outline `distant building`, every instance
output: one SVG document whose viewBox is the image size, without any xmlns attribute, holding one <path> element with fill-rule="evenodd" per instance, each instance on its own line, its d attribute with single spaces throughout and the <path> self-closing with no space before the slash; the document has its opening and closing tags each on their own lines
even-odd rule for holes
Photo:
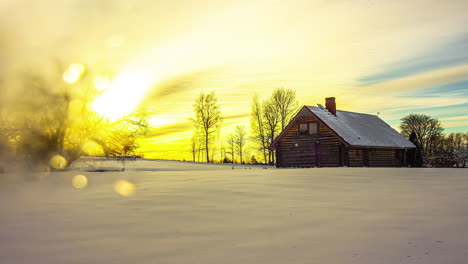
<svg viewBox="0 0 468 264">
<path fill-rule="evenodd" d="M 339 166 L 360 167 L 364 166 L 373 167 L 398 167 L 407 165 L 407 150 L 416 148 L 413 144 L 377 116 L 373 115 L 336 110 L 335 97 L 326 98 L 326 107 L 304 106 L 271 145 L 269 149 L 276 150 L 276 157 L 277 167 L 335 167 Z"/>
</svg>

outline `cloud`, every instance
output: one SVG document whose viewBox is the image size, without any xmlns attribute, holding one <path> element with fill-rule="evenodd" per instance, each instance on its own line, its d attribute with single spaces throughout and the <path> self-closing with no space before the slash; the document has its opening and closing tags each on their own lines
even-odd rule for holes
<svg viewBox="0 0 468 264">
<path fill-rule="evenodd" d="M 457 116 L 453 117 L 441 118 L 441 120 L 447 121 L 451 121 L 466 120 L 468 121 L 468 115 L 463 115 L 465 116 Z"/>
<path fill-rule="evenodd" d="M 372 74 L 359 78 L 358 81 L 361 85 L 359 86 L 366 86 L 387 81 L 394 79 L 398 79 L 426 72 L 455 66 L 468 63 L 468 53 L 464 51 L 468 50 L 468 33 L 465 33 L 437 46 L 423 54 L 418 56 L 394 62 L 383 66 L 381 72 Z"/>
<path fill-rule="evenodd" d="M 168 79 L 163 81 L 152 88 L 145 98 L 142 104 L 149 104 L 164 100 L 168 97 L 174 96 L 180 93 L 183 93 L 200 87 L 202 83 L 214 78 L 221 69 L 213 67 L 214 68 L 210 68 L 201 70 L 188 73 L 184 73 Z"/>
<path fill-rule="evenodd" d="M 465 127 L 464 132 L 468 133 L 468 115 L 464 115 L 462 116 L 457 116 L 441 118 L 440 119 L 444 127 L 450 128 L 455 127 Z"/>
<path fill-rule="evenodd" d="M 187 119 L 193 116 L 193 101 L 200 92 L 216 91 L 224 118 L 222 134 L 237 125 L 248 125 L 251 98 L 256 91 L 263 99 L 269 96 L 274 88 L 283 87 L 296 89 L 301 104 L 323 103 L 323 97 L 330 95 L 337 96 L 340 109 L 373 113 L 380 111 L 382 117 L 397 119 L 409 111 L 424 111 L 436 116 L 441 113 L 455 115 L 466 111 L 467 93 L 464 87 L 468 79 L 468 34 L 464 26 L 468 4 L 466 0 L 452 0 L 448 5 L 435 0 L 401 2 L 395 1 L 323 1 L 295 0 L 293 5 L 287 1 L 201 0 L 195 4 L 187 0 L 168 1 L 158 0 L 108 0 L 92 1 L 70 0 L 64 1 L 0 0 L 0 83 L 3 73 L 24 65 L 42 69 L 51 59 L 58 58 L 65 63 L 80 62 L 115 77 L 127 72 L 145 73 L 150 80 L 141 106 L 148 107 L 155 116 L 176 122 L 172 124 L 155 127 L 150 136 L 160 142 L 152 146 L 159 148 L 171 139 L 190 137 L 192 124 Z M 136 89 L 130 86 L 129 95 Z"/>
<path fill-rule="evenodd" d="M 177 133 L 181 133 L 194 130 L 193 129 L 193 123 L 189 121 L 185 122 L 180 122 L 164 125 L 158 126 L 154 126 L 146 137 L 147 138 L 154 138 L 159 137 L 166 136 Z M 224 121 L 228 121 L 223 123 L 222 125 L 234 124 L 237 124 L 236 120 L 238 119 L 245 118 L 249 116 L 249 114 L 238 114 L 236 115 L 230 115 L 224 116 Z"/>
<path fill-rule="evenodd" d="M 423 90 L 408 91 L 405 95 L 407 97 L 439 97 L 437 98 L 445 97 L 449 97 L 468 98 L 468 81 L 462 81 L 460 82 L 455 82 L 423 89 Z"/>
<path fill-rule="evenodd" d="M 224 119 L 227 120 L 237 119 L 244 118 L 250 116 L 250 113 L 241 113 L 243 114 L 229 115 L 225 116 Z"/>
<path fill-rule="evenodd" d="M 175 123 L 161 126 L 153 127 L 146 137 L 147 138 L 152 138 L 170 135 L 176 133 L 185 132 L 193 129 L 193 124 L 190 122 L 182 122 L 180 123 Z"/>
<path fill-rule="evenodd" d="M 388 94 L 394 92 L 414 91 L 416 89 L 420 89 L 437 86 L 468 80 L 468 63 L 463 65 L 457 66 L 434 70 L 396 79 L 391 80 L 367 86 L 360 87 L 353 89 L 353 92 L 364 93 L 383 93 Z"/>
</svg>

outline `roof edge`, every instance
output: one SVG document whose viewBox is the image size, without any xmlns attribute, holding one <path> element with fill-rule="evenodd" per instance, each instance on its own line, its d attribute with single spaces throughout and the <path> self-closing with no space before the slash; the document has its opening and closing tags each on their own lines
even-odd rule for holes
<svg viewBox="0 0 468 264">
<path fill-rule="evenodd" d="M 269 150 L 273 150 L 291 127 L 298 118 L 298 114 L 302 111 L 303 108 L 305 108 L 322 124 L 323 124 L 335 135 L 344 143 L 349 146 L 352 145 L 343 138 L 337 133 L 337 132 L 332 129 L 321 119 L 314 113 L 309 108 L 309 106 L 305 105 L 299 109 L 299 110 L 294 117 L 290 122 L 276 138 L 273 142 L 268 148 Z"/>
<path fill-rule="evenodd" d="M 277 145 L 279 141 L 290 128 L 298 118 L 299 113 L 301 112 L 303 108 L 307 108 L 306 104 L 305 106 L 304 104 L 296 113 L 294 117 L 292 118 L 288 124 L 283 130 L 275 139 L 270 145 L 268 148 L 269 150 L 273 150 Z"/>
</svg>

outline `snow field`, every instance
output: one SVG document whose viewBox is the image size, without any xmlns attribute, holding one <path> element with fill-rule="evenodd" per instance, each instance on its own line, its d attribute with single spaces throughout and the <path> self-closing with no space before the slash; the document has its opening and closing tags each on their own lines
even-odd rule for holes
<svg viewBox="0 0 468 264">
<path fill-rule="evenodd" d="M 3 181 L 0 188 L 0 263 L 272 263 L 465 263 L 468 256 L 468 173 L 462 169 L 337 168 L 302 169 L 263 169 L 256 167 L 250 169 L 211 165 L 186 164 L 178 162 L 144 161 L 143 168 L 166 168 L 158 171 L 90 172 L 71 171 L 37 175 L 24 182 Z M 126 197 L 117 193 L 115 186 L 121 180 L 134 184 L 134 192 Z M 87 177 L 87 185 L 80 189 L 73 187 L 73 179 L 78 174 Z"/>
</svg>

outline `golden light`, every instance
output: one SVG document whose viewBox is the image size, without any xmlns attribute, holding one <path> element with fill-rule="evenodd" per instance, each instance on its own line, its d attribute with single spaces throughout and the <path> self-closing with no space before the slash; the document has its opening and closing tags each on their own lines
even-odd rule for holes
<svg viewBox="0 0 468 264">
<path fill-rule="evenodd" d="M 86 176 L 82 175 L 75 175 L 72 180 L 72 184 L 74 188 L 78 189 L 82 189 L 88 186 L 88 180 Z"/>
<path fill-rule="evenodd" d="M 102 153 L 103 151 L 102 146 L 91 140 L 86 142 L 82 145 L 82 151 L 87 154 L 90 155 L 98 155 Z"/>
<path fill-rule="evenodd" d="M 101 92 L 105 90 L 110 86 L 111 82 L 109 78 L 102 76 L 97 76 L 94 80 L 93 82 L 94 86 L 95 87 L 97 91 Z"/>
<path fill-rule="evenodd" d="M 55 169 L 62 169 L 66 167 L 67 165 L 67 160 L 62 156 L 57 154 L 52 157 L 49 162 L 51 166 Z"/>
<path fill-rule="evenodd" d="M 131 182 L 126 180 L 119 180 L 115 183 L 114 188 L 114 190 L 119 194 L 125 197 L 129 197 L 133 195 L 136 189 L 136 185 Z"/>
<path fill-rule="evenodd" d="M 83 73 L 85 69 L 84 65 L 83 65 L 79 63 L 72 63 L 74 64 L 70 64 L 63 74 L 62 77 L 65 82 L 70 83 L 70 84 L 75 82 L 80 78 Z"/>
<path fill-rule="evenodd" d="M 176 119 L 168 118 L 154 117 L 150 119 L 149 120 L 149 124 L 152 126 L 160 126 L 167 125 L 172 123 L 176 123 L 177 121 Z"/>
<path fill-rule="evenodd" d="M 121 45 L 122 47 L 123 41 L 123 37 L 119 35 L 113 35 L 110 39 L 109 37 L 109 41 L 108 41 L 110 46 L 116 48 L 120 47 Z"/>
<path fill-rule="evenodd" d="M 93 110 L 98 113 L 108 118 L 112 121 L 117 120 L 133 112 L 145 95 L 153 83 L 154 78 L 151 74 L 143 72 L 126 72 L 117 77 L 109 86 L 106 91 L 92 103 Z"/>
<path fill-rule="evenodd" d="M 80 114 L 82 110 L 84 105 L 83 105 L 82 101 L 75 99 L 69 103 L 69 116 L 72 117 L 80 115 Z"/>
</svg>

